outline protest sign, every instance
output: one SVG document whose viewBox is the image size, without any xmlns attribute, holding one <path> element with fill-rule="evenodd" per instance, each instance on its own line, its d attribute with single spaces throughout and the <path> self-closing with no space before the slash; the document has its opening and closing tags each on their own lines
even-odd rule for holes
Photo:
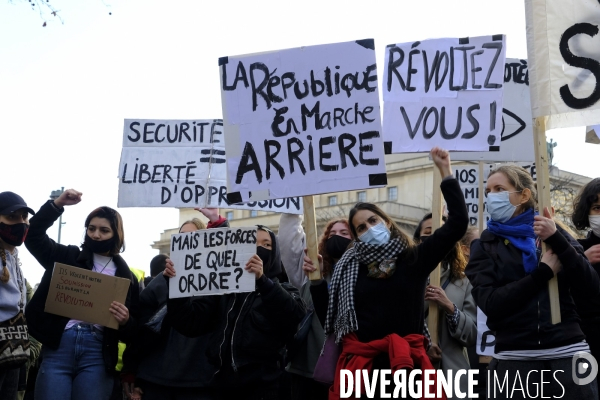
<svg viewBox="0 0 600 400">
<path fill-rule="evenodd" d="M 506 58 L 504 72 L 504 88 L 501 139 L 498 151 L 473 152 L 452 152 L 452 160 L 508 162 L 526 161 L 534 159 L 533 132 L 527 60 Z"/>
<path fill-rule="evenodd" d="M 586 129 L 586 137 L 585 141 L 586 143 L 595 144 L 600 144 L 600 125 L 594 125 L 596 126 L 588 127 Z"/>
<path fill-rule="evenodd" d="M 169 280 L 169 297 L 173 298 L 255 291 L 255 275 L 246 271 L 244 267 L 252 255 L 256 254 L 256 227 L 245 227 L 243 228 L 217 228 L 173 235 L 171 239 L 170 257 L 174 264 L 177 275 Z"/>
<path fill-rule="evenodd" d="M 200 207 L 246 209 L 283 212 L 298 214 L 302 214 L 302 203 L 299 197 L 261 201 L 244 204 L 232 204 L 227 199 L 226 174 L 226 154 L 221 120 L 146 120 L 126 119 L 124 125 L 123 148 L 119 170 L 119 207 Z"/>
<path fill-rule="evenodd" d="M 494 356 L 495 350 L 495 332 L 490 330 L 487 325 L 487 317 L 479 307 L 477 307 L 477 332 L 476 353 L 481 356 Z"/>
<path fill-rule="evenodd" d="M 600 23 L 600 6 L 597 0 L 526 0 L 527 43 L 530 78 L 532 113 L 534 118 L 547 117 L 544 130 L 549 129 L 593 125 L 600 123 L 600 36 L 598 35 Z"/>
<path fill-rule="evenodd" d="M 59 263 L 55 263 L 45 307 L 46 312 L 67 317 L 71 319 L 78 320 L 111 328 L 118 329 L 118 323 L 109 310 L 111 303 L 115 301 L 125 304 L 126 297 L 130 284 L 130 280 L 103 274 L 80 268 Z"/>
<path fill-rule="evenodd" d="M 350 42 L 298 48 L 240 56 L 224 57 L 219 60 L 221 78 L 224 130 L 226 136 L 229 200 L 233 202 L 301 196 L 384 186 L 387 182 L 381 133 L 374 41 L 368 39 Z"/>
<path fill-rule="evenodd" d="M 383 123 L 385 154 L 428 151 L 436 145 L 451 151 L 487 151 L 499 146 L 502 127 L 503 91 L 505 55 L 505 35 L 496 35 L 458 39 L 452 38 L 427 40 L 386 46 L 383 93 L 384 104 Z"/>
<path fill-rule="evenodd" d="M 483 164 L 483 174 L 484 180 L 482 185 L 484 198 L 483 203 L 483 210 L 480 210 L 479 201 L 480 196 L 479 171 L 479 166 L 476 164 L 465 166 L 453 166 L 454 175 L 459 182 L 463 192 L 469 216 L 469 224 L 475 226 L 479 226 L 479 218 L 483 218 L 485 225 L 489 221 L 490 217 L 487 208 L 485 189 L 489 172 L 503 164 Z M 520 163 L 513 163 L 522 167 L 527 170 L 535 181 L 537 176 L 535 163 L 518 162 Z"/>
</svg>

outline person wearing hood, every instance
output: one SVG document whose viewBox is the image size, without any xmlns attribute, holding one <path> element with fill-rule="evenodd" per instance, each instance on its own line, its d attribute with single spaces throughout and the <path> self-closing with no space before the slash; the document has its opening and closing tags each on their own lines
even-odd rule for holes
<svg viewBox="0 0 600 400">
<path fill-rule="evenodd" d="M 72 245 L 68 246 L 55 243 L 46 232 L 64 211 L 64 206 L 75 205 L 81 201 L 82 193 L 69 188 L 55 200 L 46 202 L 32 219 L 25 243 L 27 248 L 45 270 L 40 285 L 25 310 L 30 334 L 43 344 L 42 360 L 36 382 L 35 398 L 41 400 L 86 399 L 107 400 L 111 394 L 118 355 L 118 340 L 127 343 L 134 338 L 137 322 L 139 283 L 120 254 L 125 249 L 123 222 L 121 216 L 116 210 L 105 206 L 94 209 L 85 220 L 85 239 L 81 247 Z M 124 304 L 113 301 L 109 310 L 118 323 L 119 328 L 115 329 L 45 312 L 45 307 L 55 262 L 112 276 L 128 279 L 130 283 Z"/>
<path fill-rule="evenodd" d="M 260 224 L 257 231 L 257 251 L 246 264 L 245 270 L 256 275 L 256 290 L 248 293 L 234 293 L 187 298 L 170 299 L 166 302 L 168 311 L 165 321 L 183 335 L 194 337 L 210 332 L 210 337 L 206 356 L 213 369 L 210 398 L 278 399 L 279 393 L 278 382 L 282 372 L 279 364 L 280 356 L 288 339 L 295 333 L 297 325 L 304 317 L 306 309 L 297 289 L 288 284 L 280 283 L 277 277 L 282 271 L 280 252 L 275 233 Z M 175 271 L 172 261 L 168 260 L 164 275 L 168 278 L 175 277 Z"/>
</svg>

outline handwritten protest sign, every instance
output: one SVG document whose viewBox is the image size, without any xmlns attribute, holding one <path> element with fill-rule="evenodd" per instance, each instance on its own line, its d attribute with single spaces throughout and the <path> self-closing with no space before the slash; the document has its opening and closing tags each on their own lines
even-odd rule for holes
<svg viewBox="0 0 600 400">
<path fill-rule="evenodd" d="M 490 330 L 487 326 L 487 317 L 479 307 L 477 307 L 477 331 L 476 354 L 483 356 L 494 356 L 495 350 L 495 332 Z"/>
<path fill-rule="evenodd" d="M 472 152 L 452 152 L 452 160 L 508 162 L 526 161 L 534 159 L 533 134 L 528 68 L 526 60 L 506 58 L 504 72 L 504 89 L 502 119 L 501 141 L 498 151 Z"/>
<path fill-rule="evenodd" d="M 454 175 L 459 182 L 463 192 L 469 216 L 469 223 L 474 226 L 478 226 L 479 220 L 481 214 L 479 208 L 479 198 L 480 194 L 479 187 L 479 166 L 476 164 L 466 166 L 453 166 Z M 487 207 L 485 191 L 485 187 L 490 172 L 501 164 L 484 164 L 484 169 L 483 174 L 484 178 L 483 187 L 484 202 L 483 215 L 484 221 L 486 225 L 490 218 Z M 519 165 L 529 172 L 533 179 L 536 180 L 536 168 L 535 163 L 520 162 L 514 164 Z"/>
<path fill-rule="evenodd" d="M 390 45 L 386 47 L 383 92 L 384 106 L 383 123 L 385 154 L 428 151 L 436 145 L 452 151 L 488 151 L 490 147 L 499 146 L 502 127 L 503 92 L 505 53 L 505 35 L 460 38 L 436 39 Z"/>
<path fill-rule="evenodd" d="M 233 202 L 308 195 L 384 186 L 387 182 L 381 133 L 376 65 L 373 39 L 299 48 L 233 57 L 224 57 L 219 60 L 225 133 L 226 137 L 229 200 Z"/>
<path fill-rule="evenodd" d="M 301 199 L 297 197 L 262 201 L 243 204 L 232 204 L 227 199 L 226 174 L 226 154 L 221 120 L 144 120 L 126 119 L 124 127 L 123 148 L 119 170 L 120 181 L 118 207 L 205 207 L 246 209 L 284 212 L 298 214 L 303 212 Z"/>
<path fill-rule="evenodd" d="M 255 275 L 246 271 L 244 267 L 252 255 L 256 254 L 256 227 L 248 227 L 244 228 L 217 228 L 173 235 L 171 239 L 171 248 L 170 257 L 174 264 L 177 274 L 175 278 L 170 279 L 169 288 L 169 297 L 173 298 L 241 292 L 252 292 L 255 288 Z"/>
<path fill-rule="evenodd" d="M 59 263 L 55 263 L 45 307 L 46 312 L 111 328 L 118 329 L 118 322 L 109 311 L 111 303 L 115 301 L 125 304 L 126 296 L 131 282 L 127 279 L 107 275 Z"/>
<path fill-rule="evenodd" d="M 527 43 L 530 78 L 532 113 L 534 118 L 548 117 L 545 128 L 550 129 L 600 124 L 600 47 L 600 36 L 598 35 L 600 23 L 600 6 L 597 0 L 526 0 Z"/>
</svg>

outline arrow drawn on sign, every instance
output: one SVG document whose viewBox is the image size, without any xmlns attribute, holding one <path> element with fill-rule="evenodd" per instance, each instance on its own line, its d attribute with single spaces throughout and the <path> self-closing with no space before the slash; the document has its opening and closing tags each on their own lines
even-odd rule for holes
<svg viewBox="0 0 600 400">
<path fill-rule="evenodd" d="M 515 136 L 521 132 L 526 128 L 526 123 L 519 117 L 514 113 L 510 111 L 503 107 L 503 117 L 502 119 L 503 127 L 501 135 L 501 141 L 505 141 Z M 513 119 L 519 126 L 512 132 L 505 135 L 506 124 L 505 119 L 505 115 Z"/>
</svg>

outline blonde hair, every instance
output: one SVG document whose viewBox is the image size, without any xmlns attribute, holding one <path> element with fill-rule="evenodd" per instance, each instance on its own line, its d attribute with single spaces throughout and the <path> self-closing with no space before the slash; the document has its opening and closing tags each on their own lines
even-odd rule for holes
<svg viewBox="0 0 600 400">
<path fill-rule="evenodd" d="M 198 218 L 193 218 L 193 219 L 185 221 L 180 227 L 179 230 L 180 232 L 184 225 L 188 224 L 192 224 L 196 226 L 197 230 L 206 229 L 207 229 L 205 223 Z"/>
<path fill-rule="evenodd" d="M 522 192 L 525 188 L 531 190 L 531 195 L 527 203 L 523 204 L 523 210 L 532 209 L 537 209 L 537 192 L 535 183 L 529 173 L 522 167 L 515 165 L 504 165 L 495 169 L 490 172 L 488 178 L 497 173 L 501 173 L 506 176 L 509 182 L 518 192 Z"/>
</svg>

